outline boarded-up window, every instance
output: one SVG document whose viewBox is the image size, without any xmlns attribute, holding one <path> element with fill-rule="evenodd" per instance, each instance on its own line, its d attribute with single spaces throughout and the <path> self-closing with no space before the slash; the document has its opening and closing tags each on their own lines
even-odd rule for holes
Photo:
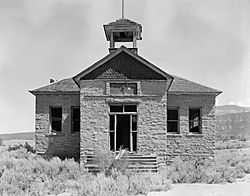
<svg viewBox="0 0 250 196">
<path fill-rule="evenodd" d="M 189 131 L 193 133 L 201 133 L 201 109 L 199 108 L 190 108 L 189 111 Z"/>
<path fill-rule="evenodd" d="M 178 108 L 168 108 L 167 113 L 167 132 L 170 133 L 179 133 L 179 115 Z"/>
<path fill-rule="evenodd" d="M 51 131 L 61 132 L 62 130 L 62 107 L 51 107 L 50 110 L 51 127 Z"/>
<path fill-rule="evenodd" d="M 136 95 L 137 93 L 137 83 L 110 83 L 110 94 L 113 95 Z"/>
<path fill-rule="evenodd" d="M 80 107 L 72 107 L 72 113 L 71 111 L 72 117 L 71 115 L 72 123 L 72 132 L 80 132 Z"/>
</svg>

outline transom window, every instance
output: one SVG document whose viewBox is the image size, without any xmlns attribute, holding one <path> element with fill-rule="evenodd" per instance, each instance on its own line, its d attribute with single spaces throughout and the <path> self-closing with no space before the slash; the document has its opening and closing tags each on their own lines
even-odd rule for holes
<svg viewBox="0 0 250 196">
<path fill-rule="evenodd" d="M 178 108 L 168 108 L 167 111 L 167 132 L 170 133 L 179 133 L 179 112 Z"/>
<path fill-rule="evenodd" d="M 113 95 L 136 95 L 137 93 L 137 83 L 110 83 L 110 94 Z"/>
<path fill-rule="evenodd" d="M 62 107 L 51 107 L 50 110 L 50 117 L 51 127 L 51 131 L 60 132 L 62 132 Z"/>
<path fill-rule="evenodd" d="M 201 109 L 199 108 L 190 108 L 189 111 L 189 132 L 194 133 L 201 133 Z"/>
<path fill-rule="evenodd" d="M 110 105 L 110 112 L 120 113 L 133 112 L 137 112 L 137 105 Z"/>
</svg>

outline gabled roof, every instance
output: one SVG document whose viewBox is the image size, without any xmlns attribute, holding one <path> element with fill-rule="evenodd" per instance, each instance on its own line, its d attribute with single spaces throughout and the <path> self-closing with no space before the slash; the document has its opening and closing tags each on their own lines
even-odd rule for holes
<svg viewBox="0 0 250 196">
<path fill-rule="evenodd" d="M 56 93 L 65 92 L 72 93 L 79 92 L 79 88 L 78 86 L 73 79 L 74 78 L 67 78 L 56 82 L 54 82 L 50 84 L 44 86 L 37 89 L 36 89 L 29 91 L 33 94 L 46 93 Z"/>
<path fill-rule="evenodd" d="M 79 88 L 79 81 L 86 76 L 99 68 L 107 62 L 111 60 L 120 54 L 124 53 L 135 59 L 144 65 L 148 68 L 152 70 L 163 78 L 172 82 L 169 89 L 169 94 L 193 94 L 197 93 L 206 94 L 213 94 L 217 95 L 223 92 L 191 81 L 190 81 L 180 77 L 168 74 L 157 67 L 143 58 L 134 53 L 125 47 L 123 46 L 114 52 L 106 56 L 91 66 L 86 69 L 75 76 L 71 78 L 64 79 L 57 82 L 52 83 L 37 89 L 30 91 L 32 94 L 47 93 L 58 93 L 62 92 L 67 93 L 79 93 L 80 89 Z M 106 74 L 105 78 L 109 76 L 109 74 L 115 74 L 111 71 L 107 69 L 104 73 Z M 88 77 L 84 79 L 92 79 Z M 103 78 L 98 78 L 101 79 Z M 125 79 L 127 78 L 122 78 Z"/>
<path fill-rule="evenodd" d="M 77 83 L 86 76 L 103 65 L 108 62 L 112 62 L 110 61 L 115 58 L 119 55 L 123 53 L 127 54 L 130 57 L 142 64 L 148 69 L 149 69 L 161 76 L 161 79 L 165 80 L 169 79 L 172 80 L 173 78 L 172 76 L 163 71 L 157 67 L 140 56 L 131 51 L 124 46 L 122 46 L 114 52 L 110 54 L 109 54 L 102 59 L 97 62 L 91 66 L 75 76 L 74 79 Z M 88 76 L 87 79 L 90 79 Z M 145 79 L 147 79 L 146 77 Z"/>
<path fill-rule="evenodd" d="M 169 89 L 169 93 L 171 94 L 180 93 L 204 93 L 219 94 L 223 92 L 218 90 L 217 90 L 191 81 L 177 76 L 174 76 L 174 79 Z"/>
<path fill-rule="evenodd" d="M 197 93 L 214 94 L 218 94 L 222 93 L 221 91 L 211 88 L 202 85 L 182 78 L 174 75 L 174 79 L 169 89 L 169 94 L 182 94 Z M 80 90 L 78 86 L 73 79 L 74 78 L 67 78 L 54 83 L 49 84 L 40 88 L 30 91 L 32 94 L 47 93 L 66 92 L 72 93 L 77 92 L 81 91 Z"/>
</svg>

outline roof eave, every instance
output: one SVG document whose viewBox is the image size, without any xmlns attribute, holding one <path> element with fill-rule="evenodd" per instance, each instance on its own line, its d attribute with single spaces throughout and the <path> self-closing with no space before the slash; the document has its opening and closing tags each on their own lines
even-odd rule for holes
<svg viewBox="0 0 250 196">
<path fill-rule="evenodd" d="M 200 94 L 211 95 L 216 95 L 217 96 L 222 93 L 222 91 L 210 92 L 191 92 L 177 91 L 168 91 L 168 94 L 175 94 L 179 95 L 183 94 L 194 95 Z"/>
<path fill-rule="evenodd" d="M 37 95 L 41 95 L 56 94 L 80 94 L 80 91 L 42 91 L 30 90 L 29 92 L 34 95 L 36 96 Z"/>
</svg>

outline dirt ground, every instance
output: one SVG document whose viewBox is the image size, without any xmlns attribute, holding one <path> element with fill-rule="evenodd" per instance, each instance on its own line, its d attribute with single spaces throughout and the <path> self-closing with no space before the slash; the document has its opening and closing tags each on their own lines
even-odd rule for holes
<svg viewBox="0 0 250 196">
<path fill-rule="evenodd" d="M 250 173 L 243 178 L 238 180 L 234 183 L 220 184 L 173 184 L 171 190 L 170 190 L 166 192 L 152 192 L 147 195 L 150 196 L 250 196 Z"/>
</svg>

